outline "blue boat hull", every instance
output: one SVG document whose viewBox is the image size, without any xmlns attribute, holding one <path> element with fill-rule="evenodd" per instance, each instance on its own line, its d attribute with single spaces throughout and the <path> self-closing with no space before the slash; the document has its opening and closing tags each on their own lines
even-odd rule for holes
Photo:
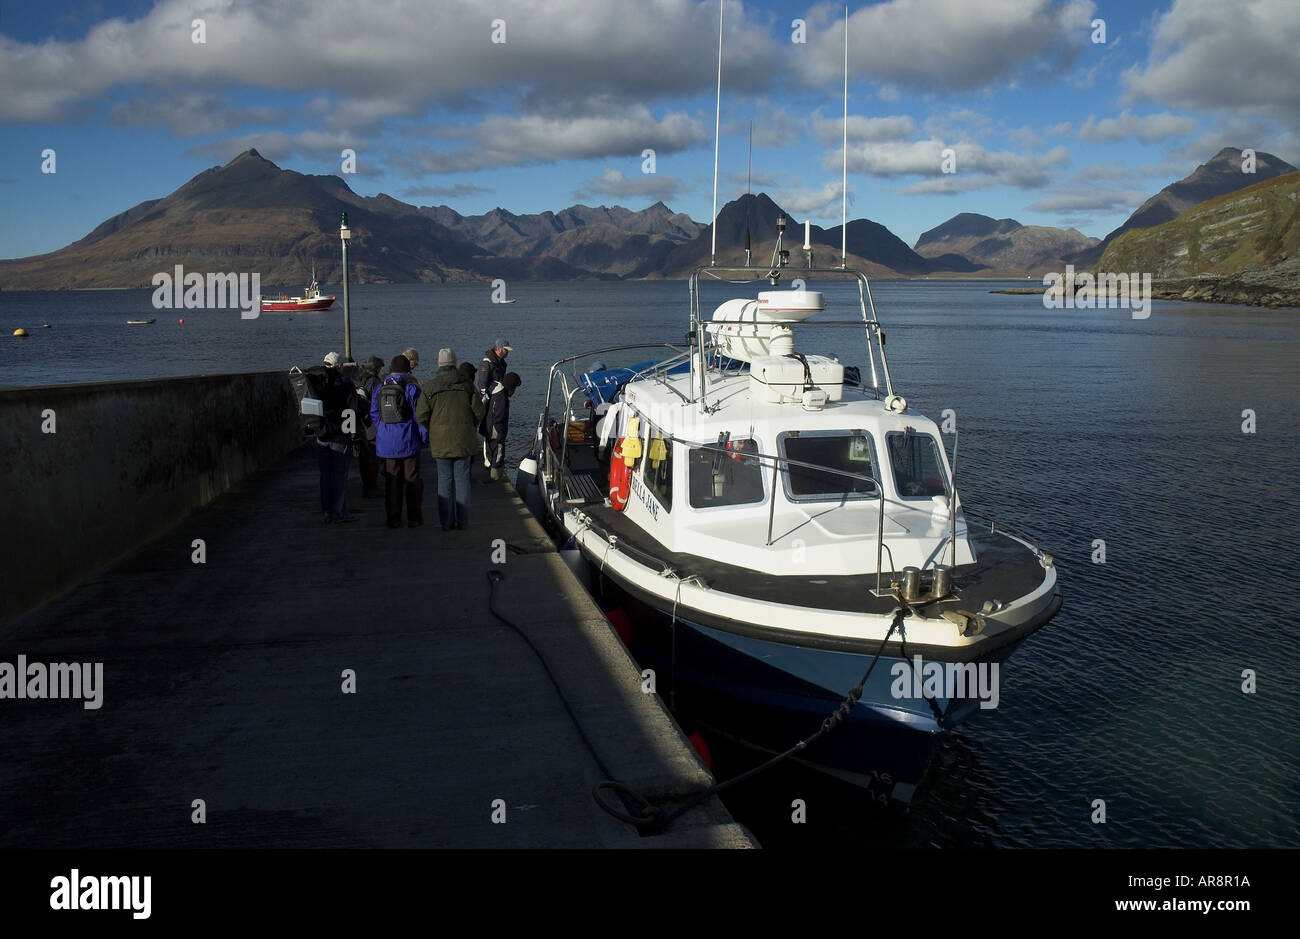
<svg viewBox="0 0 1300 939">
<path fill-rule="evenodd" d="M 872 656 L 805 647 L 742 636 L 669 616 L 623 594 L 623 607 L 634 625 L 629 648 L 643 668 L 655 669 L 656 690 L 685 725 L 694 725 L 767 753 L 780 753 L 815 733 L 867 671 Z M 814 769 L 860 787 L 879 803 L 906 810 L 925 775 L 944 732 L 981 710 L 977 697 L 926 697 L 919 686 L 898 677 L 915 675 L 915 660 L 882 656 L 877 662 L 859 700 L 843 722 L 793 757 Z M 1006 647 L 990 655 L 987 662 L 1006 660 L 1014 647 Z M 896 696 L 899 687 L 917 696 Z"/>
</svg>

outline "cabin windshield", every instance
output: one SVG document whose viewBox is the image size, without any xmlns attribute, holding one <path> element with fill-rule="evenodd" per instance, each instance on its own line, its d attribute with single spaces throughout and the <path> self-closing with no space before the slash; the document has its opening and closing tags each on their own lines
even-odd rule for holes
<svg viewBox="0 0 1300 939">
<path fill-rule="evenodd" d="M 916 433 L 889 433 L 886 439 L 887 450 L 898 493 L 904 498 L 931 498 L 935 496 L 948 496 L 948 490 L 937 443 L 932 436 Z"/>
<path fill-rule="evenodd" d="M 752 438 L 732 439 L 724 445 L 691 448 L 688 455 L 689 471 L 689 496 L 691 507 L 697 509 L 758 503 L 764 501 L 764 490 L 762 468 L 757 455 L 760 451 L 757 441 Z"/>
<path fill-rule="evenodd" d="M 878 494 L 875 478 L 874 446 L 869 434 L 857 430 L 847 431 L 815 431 L 793 432 L 780 436 L 782 457 L 800 464 L 811 464 L 825 469 L 815 469 L 810 466 L 783 464 L 783 474 L 787 497 L 795 501 L 808 501 L 857 496 L 874 496 Z"/>
</svg>

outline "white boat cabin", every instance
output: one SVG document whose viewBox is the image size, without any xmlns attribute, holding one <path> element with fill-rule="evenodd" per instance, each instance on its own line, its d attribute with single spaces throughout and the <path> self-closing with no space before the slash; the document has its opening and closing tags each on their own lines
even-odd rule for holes
<svg viewBox="0 0 1300 939">
<path fill-rule="evenodd" d="M 875 394 L 844 382 L 844 368 L 831 356 L 745 355 L 750 369 L 707 370 L 703 400 L 698 396 L 698 372 L 649 375 L 628 383 L 603 435 L 610 438 L 637 437 L 641 445 L 622 448 L 634 453 L 625 515 L 668 550 L 710 558 L 774 575 L 858 575 L 876 572 L 881 506 L 878 485 L 884 488 L 884 571 L 951 563 L 950 472 L 937 425 L 925 416 L 890 409 Z M 956 565 L 974 561 L 958 499 Z"/>
</svg>

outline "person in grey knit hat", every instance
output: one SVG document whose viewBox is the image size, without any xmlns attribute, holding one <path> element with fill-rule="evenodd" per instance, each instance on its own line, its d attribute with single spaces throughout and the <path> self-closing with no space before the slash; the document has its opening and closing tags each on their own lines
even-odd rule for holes
<svg viewBox="0 0 1300 939">
<path fill-rule="evenodd" d="M 483 398 L 457 368 L 457 360 L 453 350 L 446 348 L 439 350 L 436 375 L 425 383 L 416 413 L 416 420 L 427 426 L 430 451 L 436 463 L 438 478 L 438 504 L 442 530 L 467 529 L 470 498 L 469 460 L 477 449 L 477 427 L 485 412 Z"/>
</svg>

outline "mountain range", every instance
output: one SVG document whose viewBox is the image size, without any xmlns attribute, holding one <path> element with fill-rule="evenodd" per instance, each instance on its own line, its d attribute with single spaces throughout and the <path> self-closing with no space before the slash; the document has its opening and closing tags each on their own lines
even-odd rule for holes
<svg viewBox="0 0 1300 939">
<path fill-rule="evenodd" d="M 1198 166 L 1190 175 L 1167 186 L 1146 201 L 1121 225 L 1106 236 L 1100 243 L 1066 259 L 1080 269 L 1093 267 L 1101 260 L 1108 246 L 1129 230 L 1151 228 L 1172 220 L 1188 210 L 1204 202 L 1276 177 L 1296 172 L 1298 168 L 1269 153 L 1255 151 L 1253 164 L 1246 159 L 1242 149 L 1225 147 L 1206 163 Z"/>
<path fill-rule="evenodd" d="M 387 195 L 359 196 L 339 176 L 309 175 L 280 168 L 250 149 L 223 166 L 204 171 L 165 197 L 146 201 L 103 222 L 82 239 L 49 254 L 0 261 L 0 289 L 150 287 L 154 274 L 181 265 L 192 271 L 260 272 L 263 285 L 300 284 L 313 268 L 322 283 L 341 281 L 341 262 L 336 233 L 341 213 L 347 212 L 353 232 L 348 270 L 354 283 L 442 282 L 492 279 L 557 280 L 580 278 L 679 278 L 711 260 L 713 230 L 660 202 L 636 212 L 622 207 L 574 205 L 560 211 L 519 216 L 502 208 L 467 217 L 444 205 L 417 207 Z M 1100 261 L 1107 246 L 1126 231 L 1166 222 L 1199 203 L 1297 170 L 1271 154 L 1257 153 L 1255 175 L 1241 173 L 1241 151 L 1227 148 L 1187 177 L 1163 189 L 1101 242 L 1075 230 L 1023 224 L 964 212 L 922 235 L 911 248 L 881 224 L 863 218 L 847 223 L 848 263 L 876 276 L 1037 276 L 1071 262 L 1080 268 Z M 716 225 L 718 263 L 742 263 L 747 230 L 755 264 L 766 263 L 775 241 L 777 217 L 786 214 L 791 264 L 802 265 L 803 225 L 763 192 L 733 200 L 720 210 Z M 840 227 L 811 226 L 811 240 L 818 263 L 839 264 Z"/>
</svg>

